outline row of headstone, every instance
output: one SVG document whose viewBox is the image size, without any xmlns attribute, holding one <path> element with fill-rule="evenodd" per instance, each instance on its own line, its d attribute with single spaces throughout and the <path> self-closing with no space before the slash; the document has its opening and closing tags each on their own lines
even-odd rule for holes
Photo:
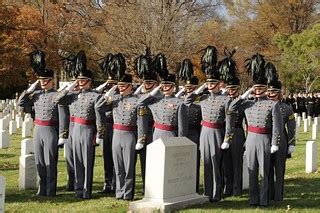
<svg viewBox="0 0 320 213">
<path fill-rule="evenodd" d="M 19 190 L 34 189 L 38 188 L 37 187 L 37 176 L 36 167 L 33 148 L 33 144 L 32 139 L 23 139 L 21 142 L 21 155 L 19 159 Z"/>
</svg>

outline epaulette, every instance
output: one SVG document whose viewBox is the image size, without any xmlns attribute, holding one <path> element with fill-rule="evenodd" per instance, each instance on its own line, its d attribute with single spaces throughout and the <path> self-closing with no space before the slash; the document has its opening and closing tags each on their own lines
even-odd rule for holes
<svg viewBox="0 0 320 213">
<path fill-rule="evenodd" d="M 145 107 L 139 107 L 138 111 L 138 115 L 141 116 L 145 116 L 147 113 L 147 111 Z"/>
<path fill-rule="evenodd" d="M 294 114 L 290 114 L 292 115 L 289 115 L 288 119 L 291 120 L 295 119 L 295 118 Z"/>
</svg>

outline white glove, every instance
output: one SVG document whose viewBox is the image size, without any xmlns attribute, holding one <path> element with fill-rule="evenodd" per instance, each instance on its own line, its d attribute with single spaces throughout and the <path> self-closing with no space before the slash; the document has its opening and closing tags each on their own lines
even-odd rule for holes
<svg viewBox="0 0 320 213">
<path fill-rule="evenodd" d="M 39 83 L 39 80 L 38 80 L 36 81 L 32 84 L 30 86 L 27 90 L 26 92 L 29 93 L 35 92 L 34 91 L 37 87 Z"/>
<path fill-rule="evenodd" d="M 225 94 L 227 91 L 227 89 L 226 88 L 222 88 L 220 89 L 221 93 L 221 94 Z"/>
<path fill-rule="evenodd" d="M 75 81 L 73 82 L 72 82 L 67 86 L 65 90 L 67 91 L 71 91 L 79 84 L 77 83 L 79 82 Z"/>
<path fill-rule="evenodd" d="M 134 95 L 136 95 L 140 94 L 142 89 L 143 89 L 143 84 L 142 84 L 135 90 Z"/>
<path fill-rule="evenodd" d="M 272 145 L 271 148 L 271 154 L 277 152 L 279 149 L 280 148 L 276 145 Z"/>
<path fill-rule="evenodd" d="M 135 150 L 141 150 L 144 146 L 145 145 L 139 142 L 137 142 L 135 148 Z"/>
<path fill-rule="evenodd" d="M 161 85 L 158 86 L 151 91 L 150 94 L 151 96 L 155 96 L 157 94 L 161 87 Z"/>
<path fill-rule="evenodd" d="M 99 92 L 99 93 L 103 91 L 103 90 L 107 85 L 109 83 L 106 82 L 102 84 L 96 88 L 95 87 L 95 91 Z"/>
<path fill-rule="evenodd" d="M 193 92 L 198 95 L 199 94 L 207 87 L 207 84 L 205 83 L 202 85 Z"/>
<path fill-rule="evenodd" d="M 106 97 L 110 97 L 108 96 L 113 93 L 115 90 L 116 92 L 117 86 L 116 84 L 115 86 L 114 86 L 106 92 L 104 96 Z"/>
<path fill-rule="evenodd" d="M 246 99 L 251 93 L 253 89 L 253 87 L 252 87 L 248 89 L 245 93 L 240 96 L 241 99 Z"/>
<path fill-rule="evenodd" d="M 96 144 L 99 145 L 103 143 L 103 139 L 99 138 L 96 138 Z"/>
<path fill-rule="evenodd" d="M 228 144 L 230 143 L 224 142 L 223 142 L 221 146 L 221 149 L 228 149 L 230 145 Z"/>
<path fill-rule="evenodd" d="M 184 86 L 183 88 L 178 91 L 175 95 L 175 97 L 179 98 L 185 90 Z"/>
<path fill-rule="evenodd" d="M 288 154 L 290 154 L 295 150 L 295 146 L 293 145 L 289 145 L 288 150 Z"/>
<path fill-rule="evenodd" d="M 68 142 L 68 139 L 63 138 L 59 138 L 58 142 L 58 146 L 61 146 Z"/>
<path fill-rule="evenodd" d="M 60 92 L 65 89 L 68 85 L 65 85 L 61 87 L 56 91 L 59 92 Z"/>
</svg>

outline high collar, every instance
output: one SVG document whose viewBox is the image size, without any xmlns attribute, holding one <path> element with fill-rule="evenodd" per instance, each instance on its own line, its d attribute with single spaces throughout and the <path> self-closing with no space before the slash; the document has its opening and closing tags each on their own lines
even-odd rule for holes
<svg viewBox="0 0 320 213">
<path fill-rule="evenodd" d="M 265 96 L 261 97 L 255 98 L 255 101 L 261 101 L 269 99 L 266 97 L 268 96 Z"/>
<path fill-rule="evenodd" d="M 93 89 L 91 88 L 87 89 L 82 89 L 81 88 L 80 93 L 86 93 L 91 91 Z"/>
<path fill-rule="evenodd" d="M 46 90 L 47 89 L 43 89 L 43 92 L 46 93 L 53 92 L 54 90 L 54 88 L 53 88 Z"/>
<path fill-rule="evenodd" d="M 165 100 L 166 99 L 170 99 L 175 97 L 174 94 L 168 96 L 164 95 Z"/>
</svg>

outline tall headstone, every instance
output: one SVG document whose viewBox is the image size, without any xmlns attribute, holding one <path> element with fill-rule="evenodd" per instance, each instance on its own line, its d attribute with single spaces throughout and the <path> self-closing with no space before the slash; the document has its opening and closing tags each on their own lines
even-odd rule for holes
<svg viewBox="0 0 320 213">
<path fill-rule="evenodd" d="M 31 118 L 31 114 L 30 113 L 26 113 L 24 119 L 25 122 L 28 118 Z"/>
<path fill-rule="evenodd" d="M 17 131 L 17 124 L 15 120 L 11 120 L 9 123 L 9 134 L 12 135 L 16 133 Z"/>
<path fill-rule="evenodd" d="M 37 176 L 35 160 L 33 153 L 33 144 L 31 139 L 25 139 L 21 141 L 21 155 L 19 159 L 19 188 L 20 190 L 31 189 L 36 189 L 37 187 Z"/>
<path fill-rule="evenodd" d="M 302 112 L 302 118 L 303 120 L 307 118 L 306 116 L 306 112 Z"/>
<path fill-rule="evenodd" d="M 17 128 L 22 128 L 22 123 L 23 121 L 21 116 L 19 115 L 16 116 Z"/>
<path fill-rule="evenodd" d="M 317 124 L 318 126 L 318 117 L 314 117 L 314 124 Z"/>
<path fill-rule="evenodd" d="M 36 168 L 34 155 L 23 155 L 25 156 L 20 156 L 19 161 L 19 190 L 32 189 L 36 189 L 37 187 L 37 173 Z"/>
<path fill-rule="evenodd" d="M 23 121 L 22 126 L 22 138 L 24 138 L 31 137 L 32 135 L 32 131 L 33 123 L 29 121 Z"/>
<path fill-rule="evenodd" d="M 33 148 L 33 144 L 32 139 L 23 139 L 21 142 L 21 156 L 27 155 L 34 154 Z"/>
<path fill-rule="evenodd" d="M 243 158 L 243 165 L 242 180 L 242 189 L 244 190 L 248 190 L 249 188 L 249 173 L 247 163 L 246 153 L 244 153 Z"/>
<path fill-rule="evenodd" d="M 184 137 L 170 137 L 168 138 L 162 138 L 155 141 L 147 146 L 147 151 L 145 189 L 145 195 L 143 199 L 139 201 L 131 202 L 129 206 L 129 211 L 144 211 L 148 212 L 157 211 L 165 212 L 186 207 L 185 206 L 208 202 L 208 196 L 202 196 L 196 193 L 196 156 L 197 152 L 196 144 Z"/>
<path fill-rule="evenodd" d="M 9 136 L 8 131 L 4 130 L 0 130 L 0 148 L 8 148 L 9 146 Z"/>
<path fill-rule="evenodd" d="M 297 119 L 298 115 L 298 113 L 294 113 L 295 121 Z"/>
<path fill-rule="evenodd" d="M 304 132 L 306 133 L 308 130 L 308 120 L 306 119 L 304 119 Z"/>
<path fill-rule="evenodd" d="M 308 141 L 306 145 L 306 173 L 311 173 L 316 171 L 317 169 L 317 143 L 314 141 Z"/>
<path fill-rule="evenodd" d="M 308 116 L 307 120 L 308 118 L 308 126 L 311 126 L 312 118 L 311 116 Z"/>
<path fill-rule="evenodd" d="M 297 126 L 300 127 L 301 127 L 301 116 L 298 116 L 297 119 Z"/>
<path fill-rule="evenodd" d="M 312 140 L 316 140 L 317 138 L 317 124 L 313 124 L 312 127 Z"/>
<path fill-rule="evenodd" d="M 5 189 L 6 183 L 5 178 L 4 176 L 0 176 L 0 213 L 6 212 L 5 211 Z"/>
</svg>

